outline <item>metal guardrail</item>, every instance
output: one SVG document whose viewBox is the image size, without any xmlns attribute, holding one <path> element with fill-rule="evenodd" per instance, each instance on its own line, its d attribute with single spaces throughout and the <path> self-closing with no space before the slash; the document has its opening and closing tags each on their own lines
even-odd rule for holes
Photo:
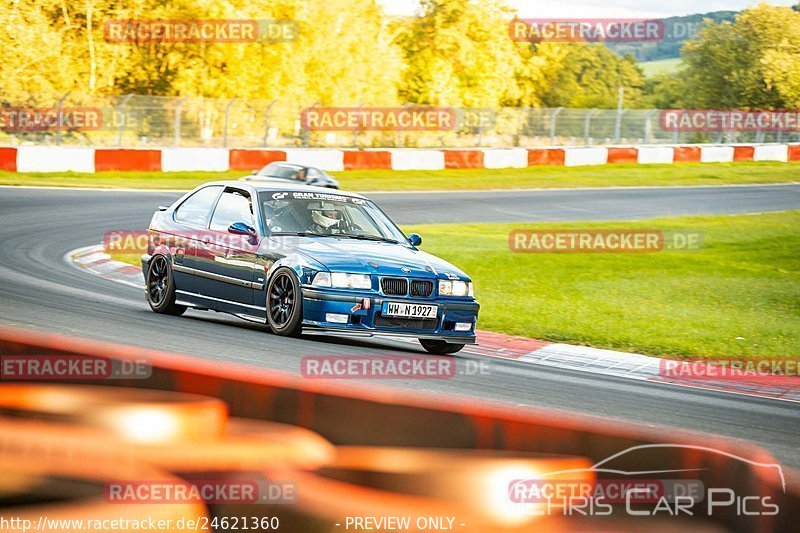
<svg viewBox="0 0 800 533">
<path fill-rule="evenodd" d="M 430 148 L 453 147 L 566 146 L 621 144 L 665 144 L 799 142 L 800 133 L 763 132 L 707 133 L 679 133 L 661 129 L 659 109 L 479 108 L 457 108 L 460 126 L 452 131 L 354 131 L 321 132 L 304 130 L 301 118 L 302 111 L 320 103 L 300 104 L 283 100 L 264 100 L 240 98 L 225 99 L 131 95 L 91 96 L 66 93 L 21 106 L 0 99 L 0 108 L 66 109 L 79 107 L 100 110 L 103 126 L 96 129 L 50 129 L 46 131 L 16 131 L 0 126 L 0 145 L 46 144 L 76 146 L 110 146 L 132 148 L 161 147 L 223 147 L 246 148 L 271 147 L 337 147 L 380 148 L 409 147 Z"/>
</svg>

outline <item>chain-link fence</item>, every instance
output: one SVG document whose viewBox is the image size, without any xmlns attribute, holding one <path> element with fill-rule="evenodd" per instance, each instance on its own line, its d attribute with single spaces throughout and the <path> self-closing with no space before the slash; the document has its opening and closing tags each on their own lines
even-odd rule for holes
<svg viewBox="0 0 800 533">
<path fill-rule="evenodd" d="M 670 132 L 661 126 L 660 110 L 654 109 L 478 108 L 456 108 L 456 127 L 446 131 L 360 131 L 357 127 L 347 131 L 310 131 L 304 128 L 301 118 L 303 111 L 320 103 L 307 104 L 278 100 L 187 98 L 132 95 L 91 97 L 68 94 L 24 108 L 31 110 L 92 109 L 102 118 L 95 128 L 76 127 L 68 123 L 42 129 L 24 128 L 0 120 L 0 145 L 46 144 L 84 146 L 153 147 L 238 147 L 242 148 L 327 147 L 393 148 L 398 147 L 485 147 L 629 144 L 728 143 L 800 142 L 800 133 L 767 131 L 707 133 Z M 19 109 L 0 97 L 0 112 Z"/>
</svg>

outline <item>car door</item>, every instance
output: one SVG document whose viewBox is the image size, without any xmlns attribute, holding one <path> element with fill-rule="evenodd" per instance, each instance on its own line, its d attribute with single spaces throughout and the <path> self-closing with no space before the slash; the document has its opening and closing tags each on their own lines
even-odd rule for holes
<svg viewBox="0 0 800 533">
<path fill-rule="evenodd" d="M 252 199 L 248 191 L 235 187 L 226 187 L 217 201 L 206 233 L 198 244 L 197 255 L 198 261 L 197 280 L 200 294 L 205 298 L 213 300 L 217 308 L 238 312 L 245 312 L 254 303 L 253 288 L 261 283 L 254 283 L 256 253 L 258 246 L 258 237 L 234 234 L 228 231 L 231 225 L 238 222 L 243 223 L 252 228 L 256 228 Z"/>
<path fill-rule="evenodd" d="M 171 228 L 168 238 L 168 246 L 174 247 L 173 266 L 176 290 L 179 291 L 181 297 L 191 297 L 191 293 L 197 293 L 198 289 L 194 272 L 197 268 L 197 259 L 196 254 L 200 239 L 205 232 L 210 220 L 212 210 L 223 189 L 221 185 L 202 187 L 187 198 L 174 210 L 172 217 L 174 224 Z"/>
</svg>

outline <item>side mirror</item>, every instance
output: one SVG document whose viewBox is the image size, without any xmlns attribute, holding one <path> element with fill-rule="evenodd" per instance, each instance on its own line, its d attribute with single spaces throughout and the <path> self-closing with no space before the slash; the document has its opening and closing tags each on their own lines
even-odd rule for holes
<svg viewBox="0 0 800 533">
<path fill-rule="evenodd" d="M 239 235 L 247 235 L 256 236 L 256 230 L 252 227 L 243 222 L 235 222 L 228 227 L 228 232 Z"/>
<path fill-rule="evenodd" d="M 250 244 L 256 244 L 257 240 L 256 241 L 257 236 L 255 228 L 252 227 L 243 222 L 235 222 L 229 226 L 228 231 L 230 233 L 238 235 L 244 235 L 249 236 L 248 240 Z"/>
<path fill-rule="evenodd" d="M 421 245 L 422 243 L 422 238 L 419 234 L 413 233 L 412 233 L 408 235 L 408 241 L 412 246 L 417 247 Z"/>
</svg>

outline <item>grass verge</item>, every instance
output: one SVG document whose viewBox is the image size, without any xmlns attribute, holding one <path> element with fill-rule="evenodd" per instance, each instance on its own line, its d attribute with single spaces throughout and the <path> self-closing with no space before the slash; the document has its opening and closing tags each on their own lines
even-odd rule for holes
<svg viewBox="0 0 800 533">
<path fill-rule="evenodd" d="M 603 223 L 428 225 L 405 228 L 423 235 L 423 249 L 451 261 L 474 277 L 477 297 L 482 305 L 479 328 L 554 341 L 656 355 L 673 356 L 772 358 L 800 356 L 800 231 L 800 211 L 771 214 L 707 217 L 666 218 L 634 223 Z M 564 253 L 510 253 L 507 236 L 512 229 L 568 229 L 649 229 L 693 231 L 703 233 L 703 246 L 700 250 L 610 254 Z"/>
<path fill-rule="evenodd" d="M 800 182 L 800 162 L 785 163 L 773 162 L 740 162 L 736 163 L 683 163 L 667 165 L 647 165 L 625 164 L 582 167 L 538 166 L 517 169 L 456 169 L 433 171 L 396 171 L 388 170 L 334 172 L 344 189 L 368 192 L 380 190 L 465 190 L 586 187 L 711 185 Z M 221 179 L 237 179 L 248 172 L 104 172 L 92 174 L 66 173 L 56 175 L 48 173 L 20 173 L 0 171 L 0 185 L 36 185 L 40 186 L 174 189 L 187 190 L 207 181 Z"/>
</svg>

